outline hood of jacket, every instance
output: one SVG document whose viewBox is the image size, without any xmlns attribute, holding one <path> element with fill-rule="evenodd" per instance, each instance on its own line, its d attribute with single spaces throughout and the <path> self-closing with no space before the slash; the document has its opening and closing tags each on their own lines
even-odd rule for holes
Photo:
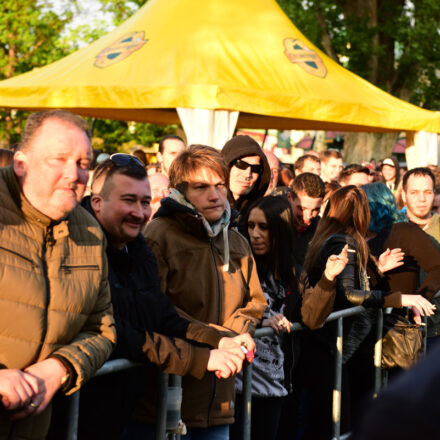
<svg viewBox="0 0 440 440">
<path fill-rule="evenodd" d="M 241 196 L 236 200 L 235 200 L 230 192 L 229 193 L 228 198 L 233 208 L 239 211 L 242 217 L 244 217 L 244 215 L 251 203 L 264 195 L 269 185 L 271 177 L 271 170 L 265 155 L 258 143 L 252 138 L 246 135 L 238 135 L 229 140 L 224 146 L 221 153 L 227 164 L 229 169 L 231 168 L 234 161 L 247 156 L 259 156 L 263 167 L 263 173 L 259 177 L 249 194 Z"/>
</svg>

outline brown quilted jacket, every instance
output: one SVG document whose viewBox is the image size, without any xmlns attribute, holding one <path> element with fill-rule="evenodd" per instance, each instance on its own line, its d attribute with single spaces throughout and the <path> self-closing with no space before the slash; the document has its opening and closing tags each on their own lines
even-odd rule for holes
<svg viewBox="0 0 440 440">
<path fill-rule="evenodd" d="M 53 225 L 50 220 L 31 206 L 21 194 L 12 167 L 0 168 L 0 368 L 10 368 L 21 369 L 52 356 L 58 357 L 74 370 L 74 379 L 65 391 L 69 394 L 75 391 L 94 374 L 110 355 L 115 339 L 115 334 L 107 275 L 107 264 L 103 242 L 103 234 L 97 222 L 81 207 L 76 208 L 66 220 Z M 6 411 L 0 408 L 0 439 L 36 439 L 44 437 L 50 417 L 50 408 L 38 416 L 11 423 Z"/>
<path fill-rule="evenodd" d="M 228 233 L 230 250 L 229 270 L 225 273 L 222 269 L 225 252 L 222 234 L 210 240 L 207 236 L 200 218 L 190 213 L 180 211 L 172 202 L 165 212 L 163 200 L 162 207 L 158 213 L 159 217 L 147 225 L 145 236 L 148 244 L 155 254 L 157 258 L 162 291 L 168 295 L 180 313 L 191 320 L 200 321 L 230 333 L 254 332 L 266 307 L 266 301 L 260 285 L 254 260 L 247 240 L 235 230 L 230 229 Z M 201 380 L 187 375 L 183 379 L 183 391 L 182 416 L 185 423 L 192 427 L 204 427 L 232 423 L 234 412 L 234 378 L 218 380 L 213 373 L 207 372 Z M 133 414 L 135 419 L 145 421 L 153 421 L 151 395 L 147 392 Z"/>
</svg>

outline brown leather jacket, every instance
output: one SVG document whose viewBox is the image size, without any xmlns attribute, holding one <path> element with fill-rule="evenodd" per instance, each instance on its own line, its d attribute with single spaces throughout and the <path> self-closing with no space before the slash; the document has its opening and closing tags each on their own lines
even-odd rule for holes
<svg viewBox="0 0 440 440">
<path fill-rule="evenodd" d="M 260 284 L 249 244 L 243 236 L 233 229 L 228 230 L 229 248 L 229 270 L 225 273 L 222 268 L 224 261 L 224 246 L 222 234 L 209 240 L 199 216 L 168 198 L 162 201 L 162 206 L 155 218 L 146 228 L 145 236 L 148 244 L 155 254 L 158 262 L 161 290 L 168 295 L 180 313 L 190 319 L 210 324 L 226 332 L 233 333 L 254 332 L 265 309 L 266 303 Z M 218 380 L 213 373 L 206 373 L 201 380 L 186 375 L 183 379 L 183 392 L 182 415 L 184 422 L 190 427 L 203 427 L 233 423 L 235 393 L 234 388 L 234 379 Z M 155 416 L 147 409 L 152 407 L 148 404 L 149 392 L 134 411 L 134 419 L 153 422 Z"/>
</svg>

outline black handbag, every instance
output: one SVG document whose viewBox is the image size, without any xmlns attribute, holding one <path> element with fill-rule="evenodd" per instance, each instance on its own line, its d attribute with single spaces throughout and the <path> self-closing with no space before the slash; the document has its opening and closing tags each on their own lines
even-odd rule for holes
<svg viewBox="0 0 440 440">
<path fill-rule="evenodd" d="M 399 367 L 405 369 L 409 368 L 417 362 L 422 351 L 422 331 L 412 323 L 404 316 L 394 313 L 384 315 L 384 320 L 382 344 L 382 369 L 389 369 Z"/>
</svg>

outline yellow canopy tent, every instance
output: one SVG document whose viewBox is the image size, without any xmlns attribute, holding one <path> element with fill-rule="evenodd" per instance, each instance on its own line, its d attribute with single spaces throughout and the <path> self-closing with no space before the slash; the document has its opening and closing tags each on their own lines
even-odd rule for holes
<svg viewBox="0 0 440 440">
<path fill-rule="evenodd" d="M 425 110 L 395 98 L 338 65 L 307 40 L 282 11 L 274 0 L 149 0 L 143 7 L 117 29 L 88 46 L 52 64 L 0 82 L 0 107 L 35 109 L 48 108 L 66 108 L 86 116 L 160 123 L 179 123 L 178 110 L 185 130 L 200 129 L 201 125 L 187 109 L 196 109 L 204 119 L 204 124 L 216 125 L 221 118 L 229 133 L 236 126 L 252 128 L 313 129 L 351 131 L 419 131 L 440 132 L 440 113 Z M 202 111 L 227 110 L 217 118 Z"/>
</svg>

